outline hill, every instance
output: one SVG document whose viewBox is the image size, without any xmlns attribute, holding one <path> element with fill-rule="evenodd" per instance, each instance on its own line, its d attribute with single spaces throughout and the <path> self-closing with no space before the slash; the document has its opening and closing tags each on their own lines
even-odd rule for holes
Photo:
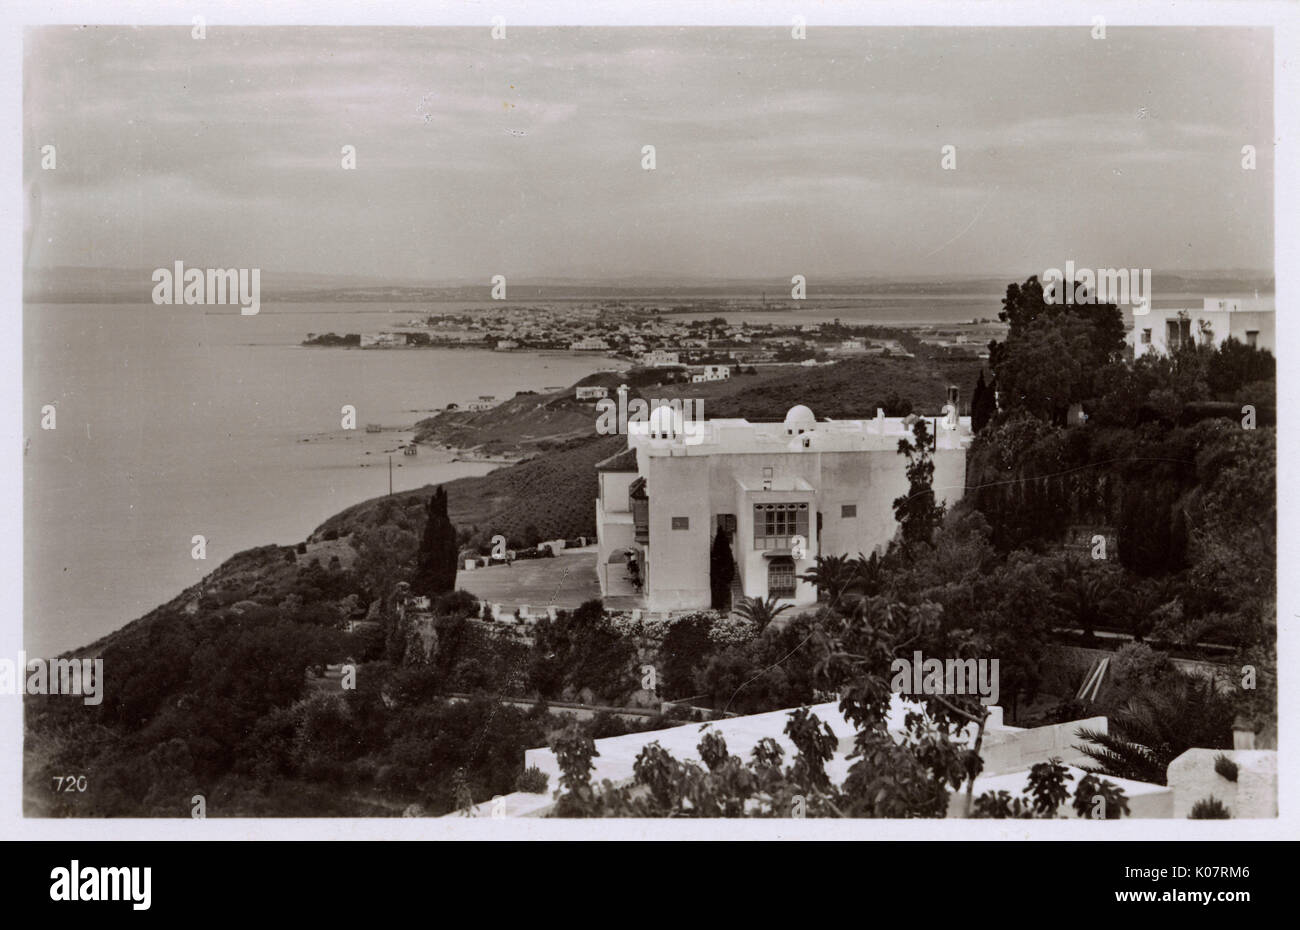
<svg viewBox="0 0 1300 930">
<path fill-rule="evenodd" d="M 446 484 L 450 519 L 460 529 L 476 526 L 482 531 L 510 536 L 521 535 L 531 524 L 546 538 L 595 535 L 594 504 L 597 490 L 594 466 L 626 445 L 624 436 L 603 436 L 576 441 L 527 461 L 494 470 L 489 475 L 464 478 Z M 434 486 L 426 487 L 366 501 L 330 517 L 310 535 L 309 542 L 324 541 L 328 535 L 344 536 L 387 523 L 408 524 L 417 532 L 423 528 L 424 507 Z"/>
</svg>

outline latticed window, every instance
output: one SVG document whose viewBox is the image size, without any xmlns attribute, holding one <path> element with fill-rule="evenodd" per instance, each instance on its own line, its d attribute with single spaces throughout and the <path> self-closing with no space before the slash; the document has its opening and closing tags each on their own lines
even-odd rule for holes
<svg viewBox="0 0 1300 930">
<path fill-rule="evenodd" d="M 793 598 L 795 594 L 796 579 L 794 561 L 789 557 L 774 557 L 769 560 L 768 569 L 768 593 L 770 597 L 787 598 Z"/>
<path fill-rule="evenodd" d="M 807 503 L 765 503 L 754 505 L 754 532 L 756 549 L 781 549 L 790 548 L 792 536 L 799 535 L 808 540 L 809 522 L 809 509 Z"/>
</svg>

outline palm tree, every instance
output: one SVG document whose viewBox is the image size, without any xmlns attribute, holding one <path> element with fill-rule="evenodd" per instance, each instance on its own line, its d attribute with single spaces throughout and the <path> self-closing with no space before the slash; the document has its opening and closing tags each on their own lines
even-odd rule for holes
<svg viewBox="0 0 1300 930">
<path fill-rule="evenodd" d="M 1083 630 L 1085 640 L 1093 640 L 1096 627 L 1122 612 L 1122 592 L 1118 585 L 1118 570 L 1109 563 L 1085 564 L 1068 557 L 1064 557 L 1054 565 L 1051 573 L 1054 588 L 1053 605 L 1065 623 L 1078 626 Z"/>
<path fill-rule="evenodd" d="M 794 605 L 788 604 L 778 606 L 779 598 L 769 596 L 766 600 L 755 597 L 743 597 L 735 609 L 735 613 L 757 625 L 760 630 L 765 628 L 783 612 L 789 609 Z"/>
<path fill-rule="evenodd" d="M 815 559 L 815 566 L 807 570 L 800 576 L 801 580 L 815 585 L 819 593 L 832 608 L 838 606 L 846 590 L 855 579 L 855 566 L 846 556 L 819 556 Z"/>
<path fill-rule="evenodd" d="M 878 554 L 874 552 L 868 557 L 861 553 L 855 558 L 848 561 L 849 577 L 841 587 L 839 596 L 832 604 L 848 615 L 860 611 L 865 603 L 880 595 L 885 584 L 885 575 L 881 560 Z"/>
<path fill-rule="evenodd" d="M 1074 747 L 1098 763 L 1085 769 L 1095 773 L 1165 785 L 1169 763 L 1190 748 L 1231 748 L 1231 725 L 1233 717 L 1230 703 L 1217 693 L 1213 682 L 1203 681 L 1183 673 L 1177 674 L 1143 691 L 1110 717 L 1109 734 L 1081 727 L 1076 735 L 1088 743 Z"/>
<path fill-rule="evenodd" d="M 865 597 L 873 597 L 879 595 L 885 579 L 885 574 L 881 559 L 878 553 L 874 551 L 869 557 L 865 556 L 860 552 L 852 562 L 854 573 L 851 589 Z"/>
</svg>

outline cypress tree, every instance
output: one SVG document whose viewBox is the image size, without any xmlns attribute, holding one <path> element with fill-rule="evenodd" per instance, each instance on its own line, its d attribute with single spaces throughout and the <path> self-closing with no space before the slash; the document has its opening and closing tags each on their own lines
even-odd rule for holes
<svg viewBox="0 0 1300 930">
<path fill-rule="evenodd" d="M 985 382 L 983 369 L 981 369 L 973 394 L 971 408 L 972 427 L 973 431 L 979 433 L 993 416 L 995 406 L 992 390 Z"/>
<path fill-rule="evenodd" d="M 735 566 L 728 538 L 720 526 L 713 542 L 710 555 L 710 581 L 712 608 L 718 610 L 726 609 L 729 602 L 731 585 L 734 577 Z"/>
<path fill-rule="evenodd" d="M 892 506 L 900 527 L 903 551 L 910 555 L 918 543 L 930 544 L 935 531 L 942 522 L 946 508 L 944 504 L 937 503 L 933 488 L 934 463 L 931 438 L 926 419 L 922 416 L 913 423 L 914 443 L 904 439 L 899 440 L 898 453 L 907 459 L 906 473 L 909 483 L 908 493 L 895 499 Z"/>
<path fill-rule="evenodd" d="M 411 586 L 413 593 L 432 597 L 454 590 L 458 565 L 457 561 L 458 551 L 456 529 L 448 517 L 446 490 L 440 485 L 430 497 L 426 514 L 426 520 L 417 555 L 417 564 Z"/>
</svg>

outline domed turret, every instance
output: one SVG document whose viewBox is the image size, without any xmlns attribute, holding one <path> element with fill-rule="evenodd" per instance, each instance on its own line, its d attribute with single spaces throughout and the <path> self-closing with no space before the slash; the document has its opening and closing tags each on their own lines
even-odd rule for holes
<svg viewBox="0 0 1300 930">
<path fill-rule="evenodd" d="M 816 428 L 816 419 L 811 409 L 801 404 L 793 407 L 787 412 L 784 422 L 785 432 L 790 436 L 800 435 Z"/>
<path fill-rule="evenodd" d="M 676 439 L 684 433 L 684 420 L 682 412 L 669 405 L 660 405 L 651 412 L 648 420 L 650 437 L 660 439 Z"/>
</svg>

